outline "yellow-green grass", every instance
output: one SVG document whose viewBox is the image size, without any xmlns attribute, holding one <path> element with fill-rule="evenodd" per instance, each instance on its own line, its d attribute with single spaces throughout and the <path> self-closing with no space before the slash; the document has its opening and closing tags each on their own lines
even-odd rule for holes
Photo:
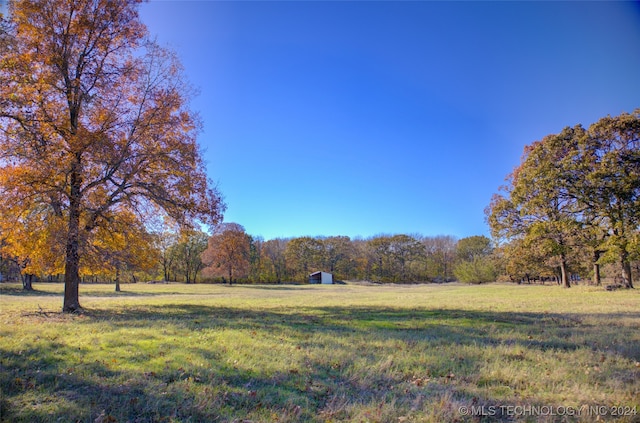
<svg viewBox="0 0 640 423">
<path fill-rule="evenodd" d="M 218 285 L 146 284 L 123 285 L 123 292 L 115 293 L 110 285 L 81 285 L 81 303 L 86 311 L 78 315 L 61 315 L 62 288 L 61 284 L 35 284 L 36 292 L 26 294 L 16 284 L 0 284 L 0 414 L 2 421 L 21 422 L 179 422 L 311 422 L 572 421 L 640 421 L 640 290 L 609 292 L 593 287 L 522 286 L 494 284 L 483 286 L 442 285 L 224 286 Z"/>
</svg>

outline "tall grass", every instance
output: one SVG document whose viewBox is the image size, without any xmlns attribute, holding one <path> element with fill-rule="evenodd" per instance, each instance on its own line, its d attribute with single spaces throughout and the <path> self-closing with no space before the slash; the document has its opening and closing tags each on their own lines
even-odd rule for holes
<svg viewBox="0 0 640 423">
<path fill-rule="evenodd" d="M 610 421 L 638 422 L 640 411 L 640 291 L 607 292 L 589 287 L 486 285 L 364 286 L 360 285 L 308 286 L 123 285 L 123 292 L 115 293 L 112 286 L 82 285 L 81 302 L 87 311 L 79 315 L 60 314 L 62 285 L 36 284 L 36 293 L 23 293 L 17 285 L 0 284 L 0 413 L 2 421 L 21 422 L 273 422 Z"/>
</svg>

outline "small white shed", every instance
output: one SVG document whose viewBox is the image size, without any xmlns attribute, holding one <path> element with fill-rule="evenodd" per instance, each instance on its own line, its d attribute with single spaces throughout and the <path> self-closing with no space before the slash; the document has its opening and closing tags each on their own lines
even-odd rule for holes
<svg viewBox="0 0 640 423">
<path fill-rule="evenodd" d="M 319 271 L 312 273 L 309 276 L 309 283 L 314 284 L 333 284 L 333 275 L 330 273 Z"/>
</svg>

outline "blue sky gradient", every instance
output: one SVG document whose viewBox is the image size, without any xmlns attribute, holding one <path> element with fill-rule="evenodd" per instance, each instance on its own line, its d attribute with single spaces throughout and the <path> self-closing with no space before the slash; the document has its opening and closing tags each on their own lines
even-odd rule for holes
<svg viewBox="0 0 640 423">
<path fill-rule="evenodd" d="M 211 178 L 218 183 L 228 205 L 225 221 L 238 222 L 251 234 L 267 239 L 307 235 L 342 235 L 366 237 L 381 233 L 469 236 L 488 233 L 483 211 L 508 174 L 519 164 L 524 146 L 578 122 L 586 126 L 607 114 L 616 115 L 640 107 L 640 7 L 634 2 L 424 2 L 170 1 L 152 1 L 141 6 L 141 17 L 160 43 L 177 50 L 189 81 L 201 92 L 192 102 L 205 124 L 200 139 Z"/>
</svg>

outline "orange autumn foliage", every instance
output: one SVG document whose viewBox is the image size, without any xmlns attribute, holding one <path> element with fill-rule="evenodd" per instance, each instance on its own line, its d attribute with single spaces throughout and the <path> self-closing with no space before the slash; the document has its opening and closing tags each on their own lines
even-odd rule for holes
<svg viewBox="0 0 640 423">
<path fill-rule="evenodd" d="M 48 253 L 64 260 L 63 265 L 54 260 L 47 265 L 65 272 L 64 311 L 72 312 L 80 309 L 78 294 L 82 257 L 87 258 L 94 238 L 108 239 L 100 233 L 107 228 L 114 234 L 120 233 L 131 213 L 142 222 L 147 211 L 154 207 L 185 226 L 198 221 L 208 224 L 217 224 L 225 207 L 220 195 L 208 178 L 196 138 L 200 125 L 197 115 L 187 108 L 190 88 L 184 81 L 180 64 L 174 54 L 150 41 L 145 27 L 138 18 L 137 1 L 101 0 L 24 0 L 10 2 L 10 20 L 0 45 L 0 195 L 3 199 L 0 208 L 1 235 L 17 253 L 45 259 Z"/>
</svg>

